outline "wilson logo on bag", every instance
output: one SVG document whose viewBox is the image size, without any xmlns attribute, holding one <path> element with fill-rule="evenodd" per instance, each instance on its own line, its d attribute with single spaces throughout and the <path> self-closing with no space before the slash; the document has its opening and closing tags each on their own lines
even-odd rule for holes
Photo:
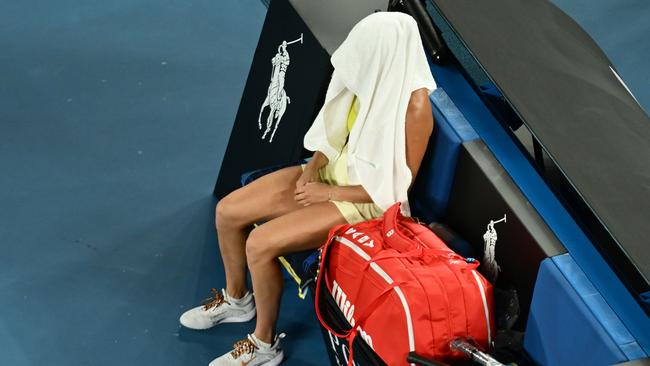
<svg viewBox="0 0 650 366">
<path fill-rule="evenodd" d="M 399 204 L 394 204 L 381 218 L 353 225 L 341 225 L 332 229 L 327 242 L 323 248 L 315 302 L 317 315 L 323 327 L 336 336 L 347 340 L 350 353 L 347 365 L 353 365 L 352 342 L 359 335 L 387 365 L 405 365 L 408 353 L 413 351 L 423 356 L 446 362 L 451 362 L 464 358 L 463 354 L 450 350 L 449 343 L 456 338 L 470 338 L 485 350 L 489 350 L 495 330 L 492 309 L 492 286 L 476 269 L 479 265 L 478 261 L 469 261 L 449 249 L 429 228 L 401 215 Z M 337 332 L 322 319 L 320 297 L 325 287 L 351 327 L 347 331 Z"/>
</svg>

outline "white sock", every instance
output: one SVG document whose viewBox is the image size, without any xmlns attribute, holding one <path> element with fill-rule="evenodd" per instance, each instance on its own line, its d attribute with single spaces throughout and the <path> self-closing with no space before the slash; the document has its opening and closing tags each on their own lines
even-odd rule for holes
<svg viewBox="0 0 650 366">
<path fill-rule="evenodd" d="M 262 341 L 253 334 L 251 334 L 252 337 L 260 348 L 260 349 L 265 350 L 271 349 L 272 345 L 271 343 L 267 343 Z"/>
<path fill-rule="evenodd" d="M 233 297 L 226 292 L 227 297 L 226 299 L 228 302 L 232 304 L 237 306 L 241 306 L 245 304 L 246 303 L 246 299 L 249 293 L 250 292 L 246 292 L 242 297 L 238 299 Z"/>
</svg>

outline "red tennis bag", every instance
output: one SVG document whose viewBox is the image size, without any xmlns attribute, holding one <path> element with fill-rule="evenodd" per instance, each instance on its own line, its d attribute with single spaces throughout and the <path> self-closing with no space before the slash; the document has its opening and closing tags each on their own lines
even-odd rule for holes
<svg viewBox="0 0 650 366">
<path fill-rule="evenodd" d="M 323 246 L 315 300 L 316 313 L 323 327 L 335 335 L 348 341 L 348 348 L 352 354 L 352 341 L 357 336 L 361 337 L 387 365 L 405 365 L 408 353 L 413 351 L 423 356 L 445 362 L 451 362 L 464 358 L 462 354 L 451 350 L 449 342 L 457 338 L 470 338 L 485 350 L 489 350 L 494 332 L 492 285 L 477 271 L 478 261 L 464 258 L 452 251 L 427 227 L 401 215 L 399 202 L 387 210 L 383 217 L 353 225 L 339 225 L 330 231 L 328 241 Z M 322 320 L 319 297 L 326 287 L 351 327 L 348 331 L 338 332 Z M 349 354 L 348 365 L 353 364 L 353 355 Z"/>
</svg>

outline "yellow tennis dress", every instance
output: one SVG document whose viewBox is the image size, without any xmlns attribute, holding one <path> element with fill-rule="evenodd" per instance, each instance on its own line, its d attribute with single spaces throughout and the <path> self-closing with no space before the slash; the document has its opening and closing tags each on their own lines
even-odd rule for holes
<svg viewBox="0 0 650 366">
<path fill-rule="evenodd" d="M 382 216 L 384 211 L 374 203 L 354 203 L 346 201 L 336 201 L 332 200 L 348 223 L 353 224 Z M 330 185 L 343 186 L 349 186 L 348 179 L 347 162 L 348 152 L 347 141 L 342 149 L 341 153 L 335 161 L 326 165 L 319 170 L 320 178 L 322 182 Z M 359 102 L 355 96 L 350 109 L 347 120 L 347 129 L 349 134 L 356 120 L 359 109 Z"/>
</svg>

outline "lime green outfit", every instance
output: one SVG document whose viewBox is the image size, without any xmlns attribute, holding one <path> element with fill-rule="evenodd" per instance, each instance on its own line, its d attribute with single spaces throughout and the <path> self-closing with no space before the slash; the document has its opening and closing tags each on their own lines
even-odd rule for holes
<svg viewBox="0 0 650 366">
<path fill-rule="evenodd" d="M 332 201 L 335 204 L 348 223 L 353 224 L 382 216 L 384 211 L 374 203 L 356 203 L 345 201 L 336 201 Z M 347 155 L 347 143 L 346 143 L 337 159 L 323 167 L 319 171 L 320 177 L 322 182 L 330 185 L 343 186 L 348 186 Z M 350 109 L 347 120 L 347 129 L 349 134 L 353 127 L 359 110 L 359 102 L 355 96 Z"/>
</svg>

